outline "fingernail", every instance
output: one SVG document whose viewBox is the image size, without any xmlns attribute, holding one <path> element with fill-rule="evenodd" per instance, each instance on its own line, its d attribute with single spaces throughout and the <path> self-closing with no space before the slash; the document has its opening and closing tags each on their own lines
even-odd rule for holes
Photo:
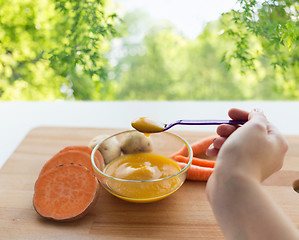
<svg viewBox="0 0 299 240">
<path fill-rule="evenodd" d="M 209 149 L 213 149 L 214 148 L 214 144 L 213 143 L 207 148 Z"/>
<path fill-rule="evenodd" d="M 263 110 L 259 108 L 256 108 L 252 110 L 255 112 L 263 112 Z"/>
</svg>

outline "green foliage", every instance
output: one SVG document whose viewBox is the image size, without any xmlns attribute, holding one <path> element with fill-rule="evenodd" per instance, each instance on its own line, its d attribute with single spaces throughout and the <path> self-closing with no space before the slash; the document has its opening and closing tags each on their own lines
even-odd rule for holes
<svg viewBox="0 0 299 240">
<path fill-rule="evenodd" d="M 122 20 L 114 13 L 109 13 L 108 9 L 109 3 L 99 0 L 10 0 L 12 1 L 0 0 L 0 100 L 47 100 L 64 99 L 87 100 L 278 100 L 299 100 L 299 93 L 298 2 L 293 0 L 270 0 L 266 1 L 238 0 L 241 6 L 240 11 L 231 11 L 222 15 L 218 21 L 208 23 L 203 32 L 194 41 L 179 34 L 174 26 L 166 22 L 154 24 L 145 13 L 138 11 L 126 14 Z"/>
<path fill-rule="evenodd" d="M 126 36 L 121 39 L 124 43 L 123 49 L 127 54 L 118 61 L 118 65 L 110 71 L 114 81 L 107 87 L 111 95 L 115 95 L 116 99 L 123 100 L 196 100 L 258 100 L 299 99 L 298 80 L 298 61 L 291 63 L 284 69 L 280 68 L 273 71 L 272 59 L 266 54 L 256 55 L 263 50 L 264 43 L 260 37 L 235 23 L 231 14 L 225 14 L 217 21 L 209 23 L 201 34 L 194 40 L 187 39 L 176 32 L 174 28 L 168 25 L 153 26 L 144 37 L 143 45 L 129 44 Z M 129 30 L 135 24 L 136 18 L 127 17 L 126 22 Z M 226 52 L 226 58 L 223 62 L 223 52 Z M 134 51 L 143 47 L 143 51 Z M 131 23 L 130 19 L 135 19 Z M 236 42 L 241 37 L 241 41 Z"/>
<path fill-rule="evenodd" d="M 231 43 L 218 40 L 219 26 L 217 22 L 208 24 L 204 32 L 195 40 L 190 40 L 177 33 L 169 24 L 153 26 L 145 37 L 143 44 L 144 50 L 136 54 L 128 54 L 120 60 L 117 66 L 112 70 L 115 77 L 114 93 L 117 99 L 134 100 L 203 100 L 238 99 L 242 97 L 242 89 L 235 80 L 233 74 L 226 69 L 225 64 L 220 61 L 223 50 L 221 50 Z M 133 52 L 141 46 L 126 44 L 125 46 L 127 54 Z M 129 26 L 135 23 L 126 22 Z"/>
<path fill-rule="evenodd" d="M 161 100 L 172 99 L 176 96 L 174 91 L 172 95 L 171 87 L 177 85 L 179 82 L 179 77 L 182 58 L 177 49 L 183 47 L 184 41 L 180 36 L 174 35 L 170 29 L 166 29 L 161 32 L 153 30 L 152 32 L 145 37 L 144 42 L 145 50 L 146 54 L 141 53 L 141 55 L 128 55 L 128 57 L 122 60 L 120 69 L 124 69 L 120 74 L 118 97 L 124 99 L 144 99 L 148 100 L 152 99 Z M 174 64 L 178 68 L 173 68 Z"/>
<path fill-rule="evenodd" d="M 271 0 L 267 1 L 243 0 L 238 0 L 241 6 L 240 11 L 232 11 L 225 14 L 227 18 L 231 18 L 231 24 L 227 24 L 224 28 L 224 35 L 227 35 L 227 40 L 233 41 L 233 47 L 224 54 L 223 60 L 229 68 L 233 61 L 237 61 L 240 65 L 240 72 L 244 75 L 248 72 L 258 71 L 258 76 L 264 75 L 263 79 L 259 81 L 259 90 L 262 94 L 262 99 L 298 99 L 299 95 L 299 86 L 298 69 L 299 51 L 298 47 L 299 39 L 299 6 L 298 1 L 290 0 Z M 263 74 L 266 70 L 267 74 Z"/>
<path fill-rule="evenodd" d="M 99 98 L 99 88 L 106 78 L 107 59 L 102 55 L 109 50 L 109 39 L 115 33 L 114 26 L 116 15 L 107 13 L 103 1 L 97 0 L 42 0 L 38 1 L 26 0 L 14 0 L 10 1 L 0 0 L 0 99 L 5 100 L 52 100 L 61 98 L 82 100 Z"/>
<path fill-rule="evenodd" d="M 298 59 L 299 26 L 298 22 L 299 16 L 299 5 L 298 1 L 292 0 L 270 0 L 261 2 L 254 0 L 238 0 L 241 6 L 240 11 L 232 11 L 226 14 L 231 15 L 235 24 L 227 25 L 226 32 L 235 43 L 235 48 L 233 52 L 225 56 L 228 63 L 229 63 L 232 57 L 239 60 L 242 67 L 247 67 L 250 69 L 255 70 L 254 60 L 260 56 L 268 58 L 274 69 L 279 68 L 286 70 L 293 59 L 292 58 Z M 262 48 L 258 51 L 250 51 L 252 47 L 248 40 L 251 34 L 255 35 L 259 39 Z"/>
</svg>

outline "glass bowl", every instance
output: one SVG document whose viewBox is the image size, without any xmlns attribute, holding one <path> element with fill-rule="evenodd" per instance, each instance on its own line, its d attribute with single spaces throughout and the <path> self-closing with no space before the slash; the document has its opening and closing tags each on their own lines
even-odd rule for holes
<svg viewBox="0 0 299 240">
<path fill-rule="evenodd" d="M 91 155 L 91 159 L 95 174 L 102 185 L 107 191 L 119 198 L 128 201 L 142 203 L 157 201 L 162 199 L 170 195 L 180 188 L 186 179 L 187 173 L 192 161 L 192 155 L 193 155 L 191 147 L 187 141 L 178 135 L 168 132 L 155 133 L 147 136 L 135 130 L 129 130 L 114 134 L 102 140 L 95 146 Z M 184 148 L 188 151 L 188 162 L 185 167 L 181 169 L 174 163 L 180 170 L 169 176 L 157 179 L 149 180 L 130 180 L 114 177 L 107 174 L 107 166 L 113 161 L 119 157 L 142 153 L 152 154 L 159 157 L 162 156 L 174 162 L 171 158 L 171 156 Z M 100 162 L 95 155 L 99 150 L 102 154 L 103 158 Z"/>
</svg>

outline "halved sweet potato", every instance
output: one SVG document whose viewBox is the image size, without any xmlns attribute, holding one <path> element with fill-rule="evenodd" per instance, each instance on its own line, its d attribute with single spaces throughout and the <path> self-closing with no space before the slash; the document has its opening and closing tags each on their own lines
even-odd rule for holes
<svg viewBox="0 0 299 240">
<path fill-rule="evenodd" d="M 38 214 L 45 218 L 57 221 L 72 221 L 80 218 L 84 216 L 96 201 L 97 195 L 98 195 L 99 185 L 98 181 L 94 175 L 85 167 L 77 164 L 65 164 L 53 168 L 38 177 L 34 188 L 33 205 Z"/>
<path fill-rule="evenodd" d="M 87 153 L 82 151 L 74 150 L 66 150 L 68 151 L 63 151 L 56 154 L 45 163 L 40 173 L 40 175 L 41 175 L 55 167 L 61 165 L 71 163 L 79 164 L 86 167 L 88 169 L 93 173 L 93 169 L 90 157 L 91 156 Z"/>
</svg>

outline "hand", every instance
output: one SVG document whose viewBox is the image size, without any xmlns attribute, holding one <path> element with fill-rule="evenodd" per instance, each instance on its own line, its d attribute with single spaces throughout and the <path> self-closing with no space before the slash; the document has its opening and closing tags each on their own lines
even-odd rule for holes
<svg viewBox="0 0 299 240">
<path fill-rule="evenodd" d="M 262 181 L 269 176 L 282 167 L 284 156 L 288 148 L 286 140 L 274 125 L 268 122 L 265 116 L 261 111 L 255 110 L 249 113 L 245 111 L 237 109 L 231 109 L 229 112 L 229 116 L 234 120 L 248 120 L 248 122 L 241 127 L 229 125 L 222 125 L 217 128 L 217 133 L 219 137 L 215 139 L 213 144 L 207 151 L 207 155 L 212 156 L 218 155 L 216 163 L 215 171 L 220 170 L 229 173 L 237 172 L 249 175 L 254 177 L 260 181 Z"/>
<path fill-rule="evenodd" d="M 219 137 L 214 140 L 214 144 L 207 150 L 207 154 L 212 155 L 217 155 L 217 158 L 214 171 L 207 183 L 206 188 L 207 196 L 217 220 L 224 234 L 227 239 L 299 239 L 298 230 L 291 220 L 285 215 L 263 188 L 260 182 L 282 167 L 283 159 L 288 147 L 286 141 L 282 135 L 266 118 L 262 112 L 255 110 L 249 113 L 238 109 L 230 109 L 229 116 L 234 120 L 249 120 L 242 126 L 222 125 L 218 127 L 217 132 Z"/>
</svg>

